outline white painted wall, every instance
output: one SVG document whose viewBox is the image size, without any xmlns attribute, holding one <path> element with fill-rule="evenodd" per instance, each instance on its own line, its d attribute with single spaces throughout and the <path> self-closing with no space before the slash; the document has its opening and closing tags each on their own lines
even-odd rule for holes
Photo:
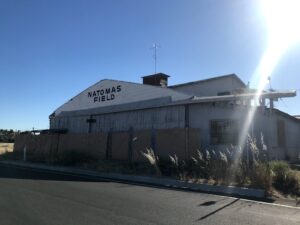
<svg viewBox="0 0 300 225">
<path fill-rule="evenodd" d="M 103 80 L 93 85 L 82 92 L 60 107 L 55 111 L 55 115 L 59 115 L 63 111 L 70 111 L 88 109 L 115 105 L 135 102 L 170 96 L 172 99 L 172 101 L 182 100 L 190 98 L 191 96 L 187 94 L 182 93 L 166 88 L 127 82 L 122 81 L 108 80 Z M 111 93 L 107 94 L 106 95 L 106 90 Z M 95 97 L 97 101 L 93 101 Z M 104 101 L 101 99 L 104 98 Z"/>
<path fill-rule="evenodd" d="M 260 134 L 263 134 L 265 143 L 268 147 L 270 158 L 275 159 L 286 159 L 286 157 L 292 160 L 297 159 L 300 154 L 300 123 L 279 114 L 275 112 L 271 114 L 264 113 L 258 110 L 253 119 L 249 128 L 248 133 L 253 135 L 260 143 Z M 211 146 L 210 141 L 210 120 L 223 119 L 231 119 L 239 121 L 239 128 L 241 132 L 246 120 L 248 111 L 248 109 L 241 107 L 224 107 L 214 106 L 207 104 L 198 104 L 196 105 L 191 105 L 189 111 L 190 127 L 195 128 L 200 128 L 202 148 L 207 148 L 224 149 L 229 146 Z M 278 146 L 277 123 L 278 118 L 285 122 L 286 146 L 282 148 Z"/>
</svg>

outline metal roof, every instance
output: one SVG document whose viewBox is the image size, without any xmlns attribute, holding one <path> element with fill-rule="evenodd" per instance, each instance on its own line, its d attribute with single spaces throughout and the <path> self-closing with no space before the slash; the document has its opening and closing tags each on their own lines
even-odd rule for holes
<svg viewBox="0 0 300 225">
<path fill-rule="evenodd" d="M 72 111 L 62 111 L 58 116 L 57 114 L 58 117 L 73 116 L 94 115 L 104 114 L 113 113 L 119 112 L 130 111 L 145 109 L 161 107 L 165 105 L 169 105 L 172 101 L 171 96 L 167 96 L 165 97 L 157 98 L 153 99 L 136 102 L 122 104 L 110 106 L 101 107 L 89 109 L 76 110 Z"/>
<path fill-rule="evenodd" d="M 177 87 L 189 85 L 201 83 L 208 82 L 215 80 L 222 79 L 226 78 L 231 77 L 235 79 L 241 84 L 242 84 L 242 86 L 246 87 L 246 84 L 235 74 L 227 74 L 229 75 L 224 75 L 210 78 L 196 81 L 189 82 L 175 85 L 168 86 L 168 88 L 172 88 Z"/>
<path fill-rule="evenodd" d="M 161 77 L 166 78 L 170 77 L 170 76 L 164 73 L 157 73 L 153 74 L 144 76 L 142 76 L 142 78 L 146 78 L 157 77 Z"/>
<path fill-rule="evenodd" d="M 193 97 L 186 100 L 182 100 L 174 102 L 172 102 L 170 96 L 142 101 L 123 104 L 111 106 L 101 107 L 92 109 L 88 109 L 71 111 L 63 111 L 59 116 L 65 117 L 66 116 L 74 116 L 91 115 L 95 115 L 111 113 L 139 110 L 146 109 L 163 107 L 172 106 L 186 105 L 195 104 L 201 104 L 219 102 L 228 102 L 232 101 L 250 99 L 256 97 L 257 93 L 250 93 L 246 94 L 242 94 L 222 96 L 197 97 Z M 276 98 L 280 96 L 285 97 L 292 97 L 296 95 L 296 91 L 280 91 L 282 92 L 276 91 L 278 92 L 266 92 L 259 95 L 265 98 Z M 300 120 L 295 117 L 281 111 L 277 109 L 272 109 L 277 113 L 294 120 L 295 121 L 300 122 Z M 267 107 L 266 110 L 270 110 Z"/>
</svg>

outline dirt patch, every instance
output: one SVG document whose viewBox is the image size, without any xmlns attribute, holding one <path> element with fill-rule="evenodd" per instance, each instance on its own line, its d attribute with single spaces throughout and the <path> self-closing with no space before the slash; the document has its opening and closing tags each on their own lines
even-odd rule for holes
<svg viewBox="0 0 300 225">
<path fill-rule="evenodd" d="M 5 153 L 8 152 L 13 152 L 14 144 L 15 143 L 0 143 L 0 155 Z"/>
</svg>

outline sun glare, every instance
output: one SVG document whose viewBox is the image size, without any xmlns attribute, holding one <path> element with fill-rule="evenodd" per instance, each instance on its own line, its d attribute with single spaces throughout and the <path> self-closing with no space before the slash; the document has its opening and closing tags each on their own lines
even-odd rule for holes
<svg viewBox="0 0 300 225">
<path fill-rule="evenodd" d="M 293 45 L 300 42 L 300 0 L 261 0 L 261 7 L 264 18 L 267 26 L 268 38 L 268 43 L 265 51 L 260 61 L 252 78 L 252 80 L 257 87 L 258 91 L 260 91 L 265 87 L 267 79 L 272 73 L 285 51 Z"/>
<path fill-rule="evenodd" d="M 273 44 L 278 47 L 282 48 L 286 48 L 300 40 L 300 0 L 262 0 L 262 10 L 265 17 L 269 34 L 269 40 L 270 44 Z"/>
<path fill-rule="evenodd" d="M 285 51 L 293 45 L 300 41 L 300 0 L 262 0 L 261 3 L 262 11 L 267 25 L 268 33 L 268 44 L 256 68 L 251 80 L 256 86 L 257 94 L 253 102 L 257 102 L 268 81 L 268 77 L 270 77 L 280 60 Z M 242 148 L 244 145 L 256 111 L 256 107 L 252 107 L 248 112 L 239 140 L 239 144 Z"/>
</svg>

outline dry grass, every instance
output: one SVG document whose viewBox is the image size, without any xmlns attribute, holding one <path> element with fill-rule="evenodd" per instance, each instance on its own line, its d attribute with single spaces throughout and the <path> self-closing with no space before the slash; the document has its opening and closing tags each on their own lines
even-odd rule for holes
<svg viewBox="0 0 300 225">
<path fill-rule="evenodd" d="M 162 175 L 159 165 L 159 160 L 158 156 L 156 156 L 152 148 L 146 148 L 146 152 L 141 152 L 141 153 L 149 162 L 152 166 L 154 166 L 156 173 L 157 176 L 161 177 Z"/>
<path fill-rule="evenodd" d="M 1 155 L 7 152 L 13 152 L 14 143 L 0 143 L 0 155 Z"/>
</svg>

